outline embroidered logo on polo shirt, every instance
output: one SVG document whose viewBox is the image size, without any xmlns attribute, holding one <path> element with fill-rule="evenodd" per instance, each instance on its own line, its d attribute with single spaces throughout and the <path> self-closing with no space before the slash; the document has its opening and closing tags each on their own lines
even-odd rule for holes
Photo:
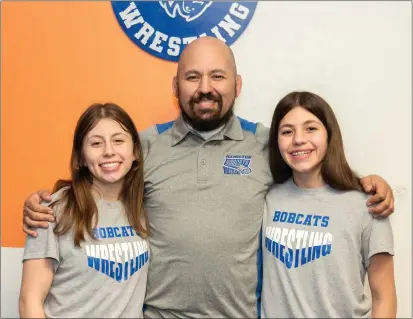
<svg viewBox="0 0 413 319">
<path fill-rule="evenodd" d="M 236 155 L 227 155 L 223 164 L 223 166 L 224 174 L 237 175 L 249 175 L 252 171 L 250 167 L 251 161 L 252 156 Z"/>
</svg>

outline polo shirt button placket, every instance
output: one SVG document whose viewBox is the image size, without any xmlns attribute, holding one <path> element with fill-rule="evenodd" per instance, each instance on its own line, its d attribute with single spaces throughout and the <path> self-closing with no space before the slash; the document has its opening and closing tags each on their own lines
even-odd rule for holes
<svg viewBox="0 0 413 319">
<path fill-rule="evenodd" d="M 199 158 L 198 173 L 198 181 L 200 181 L 204 182 L 208 180 L 207 171 L 207 162 L 205 158 L 205 155 L 202 149 L 201 149 L 199 153 L 198 154 Z"/>
</svg>

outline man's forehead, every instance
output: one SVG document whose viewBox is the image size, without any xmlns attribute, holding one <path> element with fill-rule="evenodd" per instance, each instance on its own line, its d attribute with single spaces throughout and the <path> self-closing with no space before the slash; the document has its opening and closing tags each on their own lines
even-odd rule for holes
<svg viewBox="0 0 413 319">
<path fill-rule="evenodd" d="M 178 71 L 181 73 L 186 73 L 192 71 L 200 73 L 222 72 L 225 73 L 232 73 L 234 68 L 229 58 L 225 58 L 221 56 L 222 57 L 206 57 L 202 58 L 198 57 L 187 57 L 181 61 L 178 67 Z"/>
</svg>

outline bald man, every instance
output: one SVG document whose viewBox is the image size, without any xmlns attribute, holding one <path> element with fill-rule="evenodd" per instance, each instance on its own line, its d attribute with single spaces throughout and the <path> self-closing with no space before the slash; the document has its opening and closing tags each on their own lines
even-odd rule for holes
<svg viewBox="0 0 413 319">
<path fill-rule="evenodd" d="M 267 156 L 268 129 L 260 124 L 252 123 L 235 116 L 233 111 L 235 99 L 241 92 L 242 80 L 237 71 L 233 53 L 225 43 L 214 38 L 205 37 L 196 40 L 186 47 L 180 58 L 177 73 L 173 80 L 173 91 L 179 102 L 181 114 L 175 121 L 154 126 L 140 134 L 144 146 L 145 160 L 145 204 L 150 220 L 150 246 L 151 256 L 146 297 L 145 317 L 152 318 L 166 317 L 253 318 L 260 314 L 260 234 L 265 194 L 272 182 Z M 26 226 L 48 226 L 35 221 L 43 219 L 32 211 L 41 212 L 47 211 L 39 203 L 41 197 L 47 200 L 48 196 L 35 193 L 26 200 L 24 212 L 25 231 L 30 234 L 35 233 Z M 389 194 L 390 198 L 384 201 L 376 208 L 376 212 L 387 214 L 392 212 L 392 194 L 387 184 L 379 177 L 364 178 L 367 190 L 373 185 L 379 194 L 372 201 Z"/>
</svg>

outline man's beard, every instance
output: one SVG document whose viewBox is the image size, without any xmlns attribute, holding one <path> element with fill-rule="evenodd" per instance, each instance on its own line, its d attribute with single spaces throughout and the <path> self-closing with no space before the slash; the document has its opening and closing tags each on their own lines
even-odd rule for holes
<svg viewBox="0 0 413 319">
<path fill-rule="evenodd" d="M 212 92 L 206 94 L 202 93 L 192 96 L 188 103 L 188 104 L 191 109 L 192 113 L 192 117 L 188 114 L 187 114 L 182 105 L 180 100 L 179 103 L 180 109 L 184 120 L 196 130 L 201 132 L 206 131 L 211 131 L 220 127 L 224 125 L 229 122 L 232 117 L 234 113 L 233 111 L 234 107 L 235 98 L 227 112 L 221 116 L 222 109 L 223 105 L 222 97 L 218 92 L 215 96 Z M 207 119 L 203 119 L 195 113 L 195 104 L 200 102 L 204 100 L 207 101 L 212 101 L 216 102 L 218 106 L 216 111 L 213 111 L 213 114 Z"/>
</svg>

